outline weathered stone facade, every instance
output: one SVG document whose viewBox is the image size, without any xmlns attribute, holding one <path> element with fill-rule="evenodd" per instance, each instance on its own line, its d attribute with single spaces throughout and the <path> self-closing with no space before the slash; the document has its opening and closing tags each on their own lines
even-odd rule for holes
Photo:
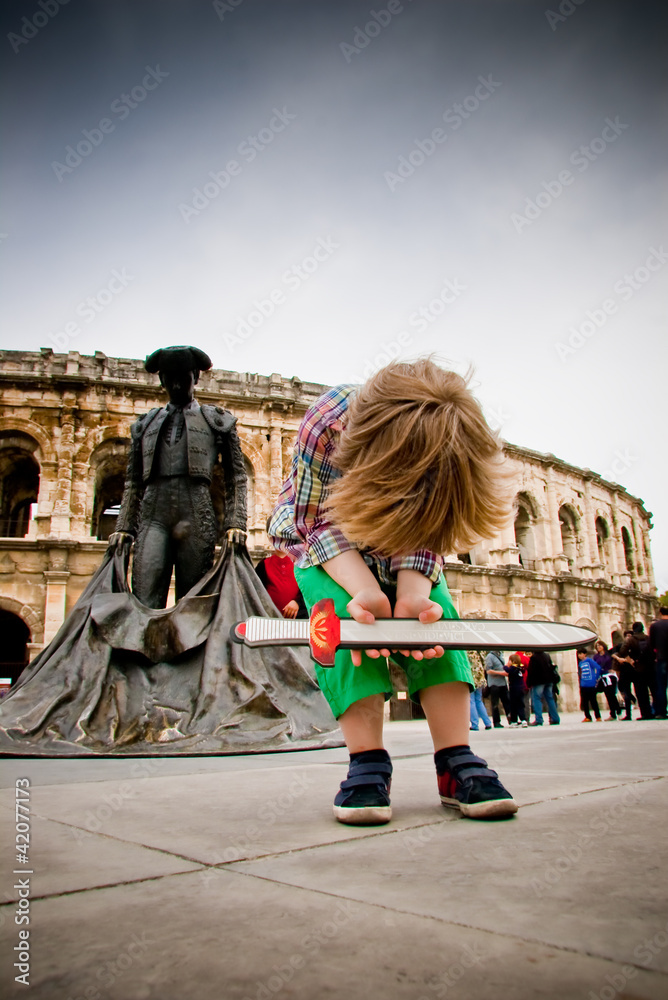
<svg viewBox="0 0 668 1000">
<path fill-rule="evenodd" d="M 165 400 L 156 376 L 147 375 L 140 361 L 74 353 L 59 356 L 44 348 L 41 352 L 0 351 L 0 620 L 8 636 L 17 615 L 29 632 L 28 650 L 32 654 L 51 639 L 99 564 L 114 517 L 104 512 L 120 501 L 132 421 Z M 650 515 L 639 500 L 591 471 L 579 469 L 554 457 L 507 444 L 506 452 L 517 473 L 517 511 L 498 538 L 479 544 L 467 555 L 446 555 L 446 578 L 461 615 L 564 620 L 589 625 L 609 642 L 611 632 L 635 620 L 651 621 L 657 603 L 649 546 Z M 289 466 L 296 429 L 305 411 L 323 390 L 323 385 L 282 377 L 214 370 L 201 375 L 197 391 L 198 400 L 224 406 L 236 415 L 249 478 L 249 549 L 258 559 L 267 549 L 266 520 Z M 574 655 L 560 654 L 567 701 L 572 704 Z M 13 653 L 4 653 L 2 671 L 10 670 Z"/>
</svg>

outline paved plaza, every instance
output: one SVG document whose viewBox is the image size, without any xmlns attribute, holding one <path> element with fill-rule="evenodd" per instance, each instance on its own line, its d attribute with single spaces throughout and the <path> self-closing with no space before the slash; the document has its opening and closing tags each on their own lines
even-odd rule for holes
<svg viewBox="0 0 668 1000">
<path fill-rule="evenodd" d="M 389 723 L 386 742 L 394 760 L 393 821 L 386 827 L 353 829 L 331 819 L 331 801 L 345 770 L 346 750 L 167 760 L 2 760 L 2 848 L 4 852 L 1 983 L 4 995 L 41 1000 L 322 1000 L 536 998 L 665 1000 L 668 995 L 668 918 L 666 866 L 668 722 L 581 724 L 579 715 L 566 716 L 561 727 L 472 733 L 473 749 L 489 758 L 522 807 L 512 820 L 482 823 L 463 819 L 439 805 L 427 727 L 422 721 Z M 30 826 L 29 866 L 14 860 L 16 779 L 29 778 Z M 17 954 L 29 928 L 29 985 L 15 982 Z M 27 910 L 30 924 L 14 921 Z"/>
</svg>

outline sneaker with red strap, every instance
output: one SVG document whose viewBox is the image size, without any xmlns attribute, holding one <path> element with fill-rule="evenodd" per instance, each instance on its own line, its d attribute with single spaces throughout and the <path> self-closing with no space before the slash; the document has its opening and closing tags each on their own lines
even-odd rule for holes
<svg viewBox="0 0 668 1000">
<path fill-rule="evenodd" d="M 464 816 L 476 819 L 490 819 L 510 816 L 517 812 L 518 807 L 511 795 L 501 783 L 496 772 L 489 768 L 485 760 L 477 756 L 466 745 L 439 750 L 435 755 L 439 792 L 442 804 L 446 807 L 458 808 Z"/>
</svg>

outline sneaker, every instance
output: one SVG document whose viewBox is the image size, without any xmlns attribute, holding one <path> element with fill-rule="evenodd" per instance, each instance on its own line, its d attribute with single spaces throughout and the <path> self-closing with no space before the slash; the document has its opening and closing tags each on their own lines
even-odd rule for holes
<svg viewBox="0 0 668 1000">
<path fill-rule="evenodd" d="M 584 723 L 591 723 L 593 719 L 589 718 L 585 718 L 582 720 L 580 720 Z"/>
<path fill-rule="evenodd" d="M 603 721 L 601 717 L 599 716 L 600 717 L 596 717 L 595 721 L 600 723 L 601 722 Z"/>
<path fill-rule="evenodd" d="M 509 728 L 518 728 L 520 725 L 520 723 L 518 722 L 512 722 L 509 724 Z"/>
<path fill-rule="evenodd" d="M 488 819 L 510 816 L 517 812 L 518 807 L 510 794 L 499 781 L 497 773 L 488 767 L 486 761 L 476 755 L 468 748 L 454 751 L 437 764 L 437 776 L 439 792 L 443 806 L 457 808 L 466 817 L 478 819 Z"/>
<path fill-rule="evenodd" d="M 528 727 L 528 724 L 526 720 L 523 720 L 520 724 L 521 727 L 524 728 Z"/>
<path fill-rule="evenodd" d="M 391 783 L 392 765 L 388 754 L 385 761 L 368 760 L 368 756 L 378 757 L 379 751 L 370 751 L 359 755 L 350 762 L 347 778 L 340 784 L 340 789 L 335 798 L 333 808 L 334 817 L 341 823 L 352 825 L 377 825 L 389 822 L 392 814 L 389 795 Z"/>
<path fill-rule="evenodd" d="M 486 732 L 487 731 L 492 729 L 493 728 L 492 725 L 488 725 L 486 726 L 485 727 Z"/>
</svg>

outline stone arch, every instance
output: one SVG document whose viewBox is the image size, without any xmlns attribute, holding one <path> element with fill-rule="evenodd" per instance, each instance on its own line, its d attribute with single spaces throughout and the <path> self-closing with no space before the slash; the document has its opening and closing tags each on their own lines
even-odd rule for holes
<svg viewBox="0 0 668 1000">
<path fill-rule="evenodd" d="M 75 453 L 73 460 L 75 464 L 89 467 L 93 459 L 94 454 L 99 450 L 101 445 L 110 440 L 118 440 L 130 442 L 130 428 L 132 420 L 125 422 L 121 422 L 101 427 L 97 427 L 90 431 Z"/>
<path fill-rule="evenodd" d="M 29 630 L 32 638 L 32 642 L 41 642 L 43 639 L 44 625 L 43 618 L 38 611 L 28 604 L 23 604 L 19 601 L 13 598 L 5 596 L 0 596 L 0 609 L 4 610 L 13 614 L 22 619 Z"/>
<path fill-rule="evenodd" d="M 621 536 L 624 553 L 626 570 L 633 576 L 634 575 L 634 555 L 632 537 L 627 526 L 623 525 L 621 529 Z"/>
<path fill-rule="evenodd" d="M 535 621 L 548 622 L 552 620 L 548 616 L 541 614 L 535 614 L 530 616 L 529 621 Z"/>
<path fill-rule="evenodd" d="M 29 662 L 29 645 L 31 638 L 30 630 L 21 616 L 12 611 L 0 607 L 0 631 L 2 635 L 2 643 L 0 647 L 0 675 L 4 678 L 9 678 L 10 684 L 14 684 Z"/>
<path fill-rule="evenodd" d="M 115 529 L 117 510 L 121 503 L 126 475 L 127 461 L 131 445 L 130 441 L 121 437 L 107 437 L 94 449 L 87 464 L 86 521 L 90 520 L 90 534 L 100 540 L 106 540 Z"/>
<path fill-rule="evenodd" d="M 574 624 L 579 627 L 582 627 L 588 629 L 593 632 L 597 635 L 599 635 L 599 629 L 597 624 L 596 624 L 590 619 L 586 617 L 580 617 Z"/>
<path fill-rule="evenodd" d="M 46 462 L 57 462 L 57 453 L 52 439 L 46 430 L 39 424 L 29 419 L 12 417 L 0 417 L 0 435 L 5 437 L 15 434 L 31 438 L 38 444 L 35 453 L 35 459 L 41 466 Z"/>
<path fill-rule="evenodd" d="M 296 428 L 283 433 L 281 446 L 282 472 L 282 481 L 285 480 L 290 472 L 292 465 L 295 445 L 298 432 Z"/>
<path fill-rule="evenodd" d="M 211 495 L 217 522 L 219 526 L 219 543 L 222 542 L 222 525 L 224 517 L 225 501 L 225 484 L 224 471 L 221 464 L 217 463 L 214 467 L 211 484 Z M 248 524 L 250 528 L 254 523 L 256 507 L 256 475 L 254 465 L 247 455 L 242 451 L 247 483 L 247 504 Z"/>
<path fill-rule="evenodd" d="M 265 456 L 257 446 L 250 441 L 241 438 L 241 443 L 246 469 L 248 491 L 247 495 L 248 523 L 249 528 L 253 526 L 262 513 L 261 493 L 262 489 L 260 484 L 267 475 Z"/>
<path fill-rule="evenodd" d="M 39 444 L 33 437 L 21 431 L 7 429 L 0 432 L 0 536 L 18 538 L 27 534 L 31 517 L 31 507 L 38 502 L 41 466 L 36 456 L 39 451 Z"/>
<path fill-rule="evenodd" d="M 577 560 L 580 552 L 581 542 L 580 530 L 581 522 L 580 516 L 575 507 L 569 503 L 563 503 L 559 508 L 558 513 L 563 552 L 568 561 L 570 573 L 577 567 Z"/>
<path fill-rule="evenodd" d="M 247 508 L 248 524 L 251 525 L 255 524 L 257 500 L 256 489 L 256 476 L 255 469 L 253 464 L 246 454 L 243 455 L 246 473 L 247 485 Z"/>
<path fill-rule="evenodd" d="M 514 523 L 515 543 L 519 551 L 520 564 L 523 568 L 531 570 L 535 569 L 536 561 L 538 555 L 537 550 L 536 525 L 539 515 L 539 510 L 537 502 L 531 493 L 527 491 L 522 491 L 517 494 L 515 501 L 515 516 Z"/>
<path fill-rule="evenodd" d="M 595 519 L 595 528 L 599 562 L 601 563 L 606 571 L 609 571 L 612 558 L 612 550 L 611 546 L 612 542 L 610 527 L 606 517 L 599 513 Z"/>
</svg>

